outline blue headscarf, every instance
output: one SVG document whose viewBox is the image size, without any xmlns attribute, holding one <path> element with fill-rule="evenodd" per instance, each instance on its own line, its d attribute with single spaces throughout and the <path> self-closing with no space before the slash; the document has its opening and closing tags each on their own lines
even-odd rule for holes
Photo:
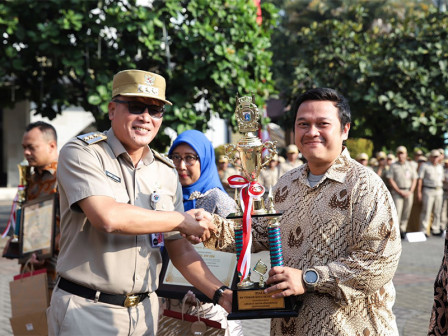
<svg viewBox="0 0 448 336">
<path fill-rule="evenodd" d="M 196 182 L 188 186 L 182 186 L 184 207 L 185 211 L 195 208 L 196 200 L 189 200 L 191 193 L 198 190 L 202 194 L 213 188 L 218 188 L 224 191 L 222 184 L 219 177 L 215 161 L 215 155 L 213 146 L 203 133 L 196 130 L 187 130 L 179 135 L 172 144 L 168 154 L 170 155 L 178 145 L 183 143 L 187 144 L 193 148 L 199 157 L 200 163 L 200 177 Z"/>
</svg>

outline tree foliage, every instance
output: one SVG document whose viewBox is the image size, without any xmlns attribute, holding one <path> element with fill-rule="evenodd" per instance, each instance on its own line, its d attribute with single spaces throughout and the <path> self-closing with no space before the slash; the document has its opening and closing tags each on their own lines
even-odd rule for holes
<svg viewBox="0 0 448 336">
<path fill-rule="evenodd" d="M 175 105 L 165 114 L 164 126 L 170 126 L 178 132 L 192 128 L 204 130 L 212 112 L 217 112 L 223 119 L 230 119 L 233 114 L 237 92 L 244 95 L 254 93 L 259 106 L 274 88 L 271 74 L 270 29 L 276 17 L 275 7 L 270 4 L 263 4 L 263 22 L 261 26 L 256 23 L 256 9 L 252 1 L 226 0 L 213 0 L 153 1 L 149 7 L 136 5 L 136 0 L 97 1 L 71 0 L 49 0 L 43 1 L 16 0 L 0 3 L 0 40 L 2 44 L 0 51 L 0 79 L 0 99 L 2 106 L 10 106 L 23 99 L 28 99 L 36 105 L 36 113 L 52 118 L 69 106 L 80 106 L 93 113 L 97 121 L 104 120 L 111 91 L 112 75 L 121 70 L 134 68 L 156 72 L 167 77 L 167 96 Z"/>
<path fill-rule="evenodd" d="M 347 5 L 333 18 L 323 16 L 321 21 L 303 21 L 299 31 L 290 31 L 287 40 L 280 40 L 280 45 L 289 44 L 294 53 L 287 62 L 274 51 L 279 49 L 275 37 L 272 44 L 275 56 L 274 72 L 283 74 L 276 82 L 285 98 L 290 100 L 294 95 L 309 87 L 332 87 L 342 92 L 350 101 L 354 120 L 350 136 L 372 139 L 376 151 L 383 148 L 394 148 L 398 145 L 404 144 L 410 148 L 419 146 L 434 148 L 443 146 L 443 134 L 447 131 L 448 95 L 447 67 L 448 51 L 447 31 L 448 15 L 437 11 L 434 7 L 427 5 L 405 11 L 399 7 L 373 7 L 371 2 L 369 9 L 359 4 Z M 293 84 L 289 88 L 284 84 L 288 82 Z"/>
</svg>

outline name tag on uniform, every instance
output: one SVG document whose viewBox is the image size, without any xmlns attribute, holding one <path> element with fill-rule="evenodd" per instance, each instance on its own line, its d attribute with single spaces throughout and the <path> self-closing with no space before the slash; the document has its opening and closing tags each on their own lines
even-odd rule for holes
<svg viewBox="0 0 448 336">
<path fill-rule="evenodd" d="M 106 170 L 105 172 L 107 176 L 115 182 L 120 183 L 121 181 L 120 177 L 117 176 Z"/>
</svg>

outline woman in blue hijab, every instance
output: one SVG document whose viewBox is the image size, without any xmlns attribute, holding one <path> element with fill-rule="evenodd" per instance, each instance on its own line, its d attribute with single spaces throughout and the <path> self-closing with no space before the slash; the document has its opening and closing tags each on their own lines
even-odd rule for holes
<svg viewBox="0 0 448 336">
<path fill-rule="evenodd" d="M 225 191 L 220 181 L 215 160 L 215 155 L 213 146 L 203 133 L 196 130 L 188 130 L 179 135 L 173 143 L 169 151 L 169 157 L 174 163 L 178 172 L 183 191 L 183 198 L 185 211 L 195 208 L 202 208 L 211 213 L 215 213 L 225 218 L 229 214 L 235 211 L 235 202 Z"/>
<path fill-rule="evenodd" d="M 216 214 L 224 218 L 231 213 L 236 212 L 236 206 L 235 202 L 225 191 L 220 181 L 215 160 L 215 155 L 212 143 L 207 139 L 203 133 L 195 130 L 188 130 L 179 135 L 173 143 L 169 151 L 168 156 L 173 162 L 179 175 L 179 179 L 183 190 L 183 199 L 185 211 L 195 208 L 201 208 L 213 214 Z M 227 321 L 227 314 L 221 306 L 208 303 L 202 303 L 206 318 L 220 322 L 222 327 L 226 329 L 226 336 L 243 336 L 242 326 L 240 321 Z"/>
</svg>

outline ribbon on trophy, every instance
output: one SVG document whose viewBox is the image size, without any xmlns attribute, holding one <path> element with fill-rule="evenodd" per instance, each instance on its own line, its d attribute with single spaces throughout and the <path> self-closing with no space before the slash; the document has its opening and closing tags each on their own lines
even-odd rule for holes
<svg viewBox="0 0 448 336">
<path fill-rule="evenodd" d="M 242 281 L 248 277 L 250 268 L 250 261 L 252 240 L 251 227 L 252 221 L 251 216 L 253 200 L 258 199 L 263 196 L 265 189 L 261 184 L 256 181 L 250 181 L 244 177 L 239 175 L 233 175 L 228 178 L 229 186 L 232 188 L 241 188 L 240 195 L 241 205 L 243 212 L 243 244 L 241 252 L 241 256 L 238 261 L 237 268 L 238 273 L 240 276 Z"/>
</svg>

